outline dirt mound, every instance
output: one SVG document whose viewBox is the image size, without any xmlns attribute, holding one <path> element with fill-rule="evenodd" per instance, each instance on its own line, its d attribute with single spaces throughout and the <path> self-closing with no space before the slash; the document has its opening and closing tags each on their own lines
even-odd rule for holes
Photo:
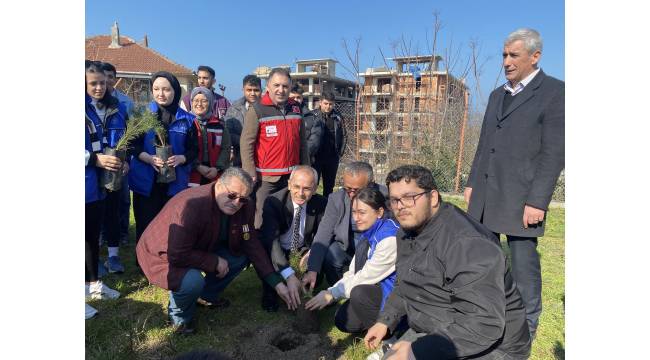
<svg viewBox="0 0 650 360">
<path fill-rule="evenodd" d="M 246 330 L 240 331 L 238 335 L 240 340 L 231 355 L 234 359 L 251 360 L 257 360 L 261 359 L 268 360 L 272 359 L 303 360 L 333 360 L 338 358 L 342 351 L 331 344 L 330 340 L 325 334 L 304 334 L 296 331 L 289 325 L 285 324 L 272 325 L 261 326 L 253 330 Z"/>
</svg>

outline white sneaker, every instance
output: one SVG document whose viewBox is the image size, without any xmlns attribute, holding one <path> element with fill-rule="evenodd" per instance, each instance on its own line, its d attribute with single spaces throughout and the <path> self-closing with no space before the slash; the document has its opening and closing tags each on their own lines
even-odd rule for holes
<svg viewBox="0 0 650 360">
<path fill-rule="evenodd" d="M 96 309 L 91 306 L 87 304 L 85 304 L 85 319 L 87 320 L 93 318 L 98 312 Z"/>
<path fill-rule="evenodd" d="M 377 350 L 366 357 L 366 360 L 381 360 L 391 347 L 397 342 L 397 338 L 395 336 L 391 336 L 391 337 L 385 340 L 383 340 L 380 346 Z"/>
<path fill-rule="evenodd" d="M 86 297 L 93 299 L 116 299 L 120 297 L 120 293 L 116 290 L 112 289 L 106 285 L 100 280 L 90 284 L 91 285 L 86 285 Z"/>
</svg>

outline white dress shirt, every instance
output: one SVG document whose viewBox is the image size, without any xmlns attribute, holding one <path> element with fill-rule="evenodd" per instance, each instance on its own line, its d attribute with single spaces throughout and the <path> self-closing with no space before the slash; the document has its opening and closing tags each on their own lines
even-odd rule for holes
<svg viewBox="0 0 650 360">
<path fill-rule="evenodd" d="M 532 80 L 539 72 L 542 69 L 538 69 L 534 71 L 521 81 L 513 88 L 508 80 L 505 84 L 503 88 L 511 94 L 511 96 L 514 96 L 521 92 Z"/>
<path fill-rule="evenodd" d="M 280 243 L 281 247 L 285 250 L 290 250 L 291 246 L 294 228 L 293 227 L 294 222 L 293 219 L 295 219 L 299 205 L 298 205 L 292 201 L 294 209 L 294 214 L 291 225 L 287 231 L 284 234 L 280 235 Z M 302 247 L 304 243 L 304 232 L 306 217 L 306 208 L 307 204 L 305 203 L 302 208 L 300 217 L 299 232 L 299 236 L 298 247 Z M 285 280 L 296 272 L 289 266 L 280 272 Z"/>
</svg>

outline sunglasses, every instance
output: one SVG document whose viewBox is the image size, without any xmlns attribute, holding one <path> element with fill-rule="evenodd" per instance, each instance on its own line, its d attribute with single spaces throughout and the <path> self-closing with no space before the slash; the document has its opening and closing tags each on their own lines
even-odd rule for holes
<svg viewBox="0 0 650 360">
<path fill-rule="evenodd" d="M 245 196 L 241 196 L 238 194 L 229 190 L 225 184 L 223 184 L 226 189 L 228 192 L 227 196 L 229 200 L 233 200 L 232 201 L 239 199 L 239 202 L 243 204 L 245 204 L 250 200 L 249 198 Z"/>
</svg>

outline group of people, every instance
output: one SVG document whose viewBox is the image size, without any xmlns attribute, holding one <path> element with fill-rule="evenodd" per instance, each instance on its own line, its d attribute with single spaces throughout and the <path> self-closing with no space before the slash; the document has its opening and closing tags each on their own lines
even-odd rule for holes
<svg viewBox="0 0 650 360">
<path fill-rule="evenodd" d="M 127 154 L 128 162 L 101 152 L 106 147 L 113 147 L 125 130 L 130 112 L 109 87 L 103 64 L 86 63 L 86 295 L 93 298 L 118 298 L 119 293 L 103 284 L 98 276 L 98 240 L 101 226 L 116 234 L 107 237 L 110 261 L 112 238 L 119 238 L 119 211 L 123 196 L 98 187 L 101 170 L 128 173 L 128 186 L 133 193 L 138 265 L 150 283 L 169 291 L 168 317 L 177 334 L 193 334 L 197 306 L 218 309 L 231 304 L 221 293 L 251 263 L 261 282 L 261 307 L 268 312 L 278 311 L 280 299 L 292 311 L 300 306 L 315 311 L 345 300 L 336 311 L 335 324 L 342 332 L 365 333 L 364 342 L 377 359 L 450 358 L 527 359 L 541 312 L 541 276 L 536 238 L 543 235 L 546 212 L 558 177 L 564 165 L 564 83 L 545 74 L 538 66 L 542 49 L 541 36 L 532 29 L 518 29 L 504 41 L 503 65 L 507 83 L 492 92 L 465 192 L 468 212 L 442 200 L 431 171 L 419 165 L 404 165 L 390 171 L 384 184 L 375 183 L 372 165 L 357 160 L 342 165 L 342 188 L 333 189 L 346 137 L 332 94 L 323 94 L 318 110 L 310 111 L 302 104 L 302 90 L 293 85 L 288 70 L 272 68 L 262 95 L 260 79 L 250 74 L 243 79 L 243 97 L 232 104 L 212 90 L 215 74 L 210 67 L 198 67 L 199 86 L 182 99 L 180 85 L 172 74 L 161 72 L 152 75 L 153 100 L 149 108 L 168 135 L 173 154 L 164 162 L 154 150 L 155 131 L 151 130 L 136 139 Z M 163 166 L 175 167 L 176 179 L 168 184 L 155 181 L 155 175 Z M 510 267 L 499 243 L 499 234 L 506 234 L 512 255 Z M 86 319 L 97 313 L 86 303 Z M 322 177 L 323 195 L 315 193 Z M 307 301 L 303 294 L 320 289 Z"/>
</svg>

